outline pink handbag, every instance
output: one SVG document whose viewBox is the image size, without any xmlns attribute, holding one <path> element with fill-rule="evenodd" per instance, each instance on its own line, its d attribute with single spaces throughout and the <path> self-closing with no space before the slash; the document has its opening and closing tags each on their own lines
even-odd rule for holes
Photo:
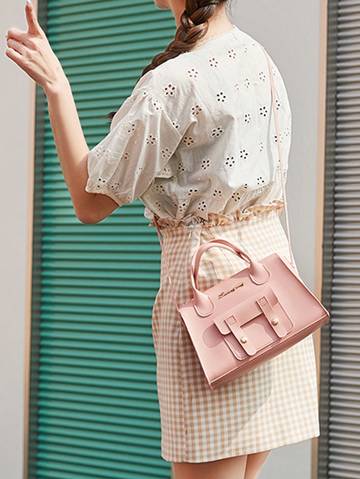
<svg viewBox="0 0 360 479">
<path fill-rule="evenodd" d="M 224 239 L 214 239 L 199 246 L 192 256 L 191 273 L 192 298 L 177 308 L 186 327 L 206 378 L 209 387 L 213 389 L 232 380 L 249 371 L 263 362 L 276 356 L 312 333 L 321 326 L 328 322 L 330 316 L 328 311 L 308 288 L 300 278 L 296 268 L 290 244 L 290 235 L 283 174 L 281 168 L 281 177 L 286 216 L 286 222 L 289 242 L 290 262 L 284 257 L 274 252 L 258 261 L 254 260 L 239 247 Z M 247 266 L 236 273 L 204 291 L 200 291 L 197 286 L 197 277 L 202 254 L 212 247 L 219 247 L 227 249 L 237 255 L 246 262 Z M 278 134 L 278 127 L 274 105 L 274 89 L 272 76 L 270 72 L 273 111 Z M 279 158 L 281 167 L 280 147 L 278 143 Z M 159 234 L 159 226 L 155 219 L 155 224 Z"/>
</svg>

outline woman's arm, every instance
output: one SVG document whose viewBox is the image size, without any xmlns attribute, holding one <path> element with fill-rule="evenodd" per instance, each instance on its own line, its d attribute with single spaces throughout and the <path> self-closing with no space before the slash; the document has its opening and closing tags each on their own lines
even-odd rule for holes
<svg viewBox="0 0 360 479">
<path fill-rule="evenodd" d="M 88 178 L 87 163 L 87 157 L 89 149 L 85 140 L 69 82 L 58 59 L 52 50 L 44 32 L 38 22 L 32 4 L 27 2 L 25 9 L 28 26 L 28 31 L 24 32 L 16 28 L 9 29 L 7 33 L 7 46 L 6 55 L 11 59 L 42 87 L 47 98 L 50 120 L 57 151 L 66 183 L 69 190 L 76 214 L 80 221 L 86 223 L 97 223 L 106 217 L 120 205 L 106 195 L 85 192 L 85 186 Z"/>
<path fill-rule="evenodd" d="M 87 163 L 87 157 L 89 149 L 85 140 L 70 85 L 65 75 L 60 75 L 56 82 L 50 84 L 44 90 L 47 98 L 49 114 L 57 151 L 66 184 L 70 193 L 76 214 L 80 221 L 84 223 L 95 223 L 100 221 L 112 213 L 113 210 L 119 207 L 117 203 L 109 197 L 101 194 L 89 193 L 85 191 L 85 186 L 88 178 Z"/>
</svg>

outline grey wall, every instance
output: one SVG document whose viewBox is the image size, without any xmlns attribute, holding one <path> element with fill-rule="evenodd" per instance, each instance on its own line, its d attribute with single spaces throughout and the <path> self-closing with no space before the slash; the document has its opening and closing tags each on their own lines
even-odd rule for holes
<svg viewBox="0 0 360 479">
<path fill-rule="evenodd" d="M 0 243 L 0 302 L 1 306 L 0 327 L 0 476 L 5 479 L 20 479 L 22 475 L 23 459 L 24 389 L 23 385 L 24 377 L 25 331 L 28 231 L 29 182 L 32 167 L 30 150 L 31 126 L 31 97 L 33 82 L 16 64 L 5 55 L 6 45 L 5 33 L 9 28 L 16 27 L 25 30 L 24 1 L 3 0 L 1 4 L 0 24 L 1 28 L 1 37 L 0 76 L 1 80 L 0 97 L 1 110 L 0 123 L 0 136 L 1 150 L 0 173 L 1 180 L 0 195 L 1 226 Z"/>
<path fill-rule="evenodd" d="M 316 219 L 315 208 L 317 201 L 316 191 L 317 185 L 317 151 L 318 145 L 320 37 L 321 0 L 290 1 L 286 0 L 259 0 L 255 2 L 248 0 L 230 0 L 229 16 L 235 24 L 261 42 L 273 57 L 283 76 L 287 88 L 293 116 L 293 126 L 292 145 L 290 154 L 287 187 L 287 198 L 292 249 L 300 273 L 309 287 L 315 287 L 315 263 Z M 311 479 L 311 440 L 301 442 L 273 450 L 265 465 L 260 479 L 275 479 L 288 478 L 291 470 L 291 479 Z"/>
</svg>

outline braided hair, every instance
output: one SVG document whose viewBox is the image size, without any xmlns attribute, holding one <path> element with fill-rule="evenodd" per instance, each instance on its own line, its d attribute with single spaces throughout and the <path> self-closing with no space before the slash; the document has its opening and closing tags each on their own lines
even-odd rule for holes
<svg viewBox="0 0 360 479">
<path fill-rule="evenodd" d="M 208 20 L 214 13 L 217 6 L 223 4 L 228 0 L 186 0 L 185 4 L 185 8 L 180 17 L 180 23 L 176 30 L 175 37 L 167 46 L 163 52 L 156 54 L 150 63 L 143 69 L 139 79 L 149 71 L 170 59 L 176 57 L 180 54 L 191 50 L 194 45 L 207 33 L 208 27 Z M 107 117 L 110 121 L 114 117 L 116 110 L 108 113 Z"/>
</svg>

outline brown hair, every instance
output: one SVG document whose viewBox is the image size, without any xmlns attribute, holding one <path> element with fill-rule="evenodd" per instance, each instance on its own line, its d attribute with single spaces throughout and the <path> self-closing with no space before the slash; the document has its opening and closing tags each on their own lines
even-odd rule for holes
<svg viewBox="0 0 360 479">
<path fill-rule="evenodd" d="M 156 54 L 150 63 L 143 69 L 139 79 L 146 73 L 161 64 L 172 58 L 174 58 L 180 54 L 191 50 L 194 45 L 206 34 L 208 27 L 208 19 L 214 14 L 216 7 L 226 2 L 228 0 L 186 0 L 185 4 L 185 8 L 180 17 L 180 23 L 176 31 L 174 39 L 168 45 L 164 51 Z M 110 120 L 115 116 L 116 110 L 107 114 L 107 118 Z"/>
</svg>

